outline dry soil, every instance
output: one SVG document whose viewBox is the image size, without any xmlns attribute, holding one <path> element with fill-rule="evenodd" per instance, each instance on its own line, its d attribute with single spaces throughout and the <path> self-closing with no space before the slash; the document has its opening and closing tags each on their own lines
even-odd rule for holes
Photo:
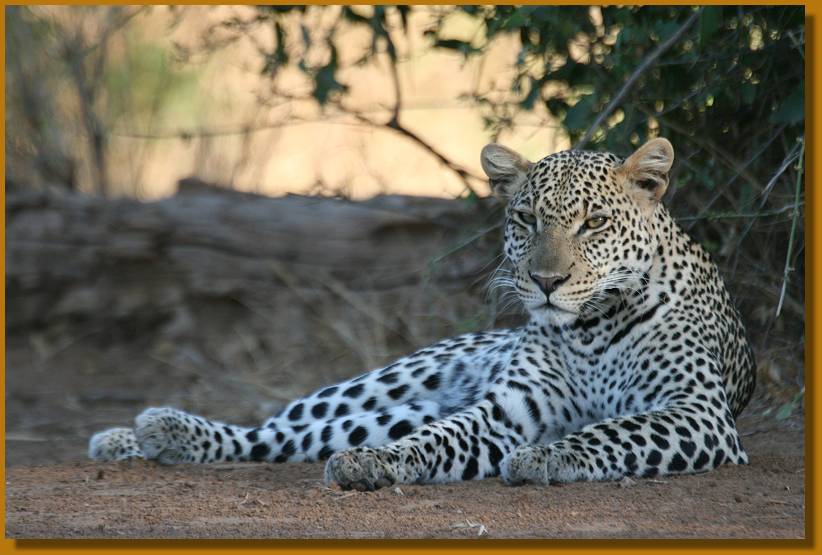
<svg viewBox="0 0 822 555">
<path fill-rule="evenodd" d="M 143 461 L 116 463 L 73 462 L 44 466 L 17 465 L 7 468 L 7 536 L 15 538 L 572 538 L 804 538 L 805 481 L 801 422 L 742 417 L 739 426 L 752 463 L 744 467 L 726 466 L 704 475 L 555 486 L 507 487 L 497 479 L 433 486 L 399 486 L 373 492 L 345 492 L 322 484 L 322 464 L 244 464 L 166 467 Z"/>
</svg>

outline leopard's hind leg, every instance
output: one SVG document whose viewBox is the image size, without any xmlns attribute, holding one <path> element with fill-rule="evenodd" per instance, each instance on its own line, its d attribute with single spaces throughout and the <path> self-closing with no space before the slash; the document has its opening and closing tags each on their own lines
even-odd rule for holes
<svg viewBox="0 0 822 555">
<path fill-rule="evenodd" d="M 111 428 L 100 432 L 93 435 L 89 442 L 88 457 L 94 460 L 107 461 L 115 461 L 135 459 L 145 457 L 139 446 L 133 428 Z"/>
<path fill-rule="evenodd" d="M 163 464 L 244 461 L 262 461 L 275 462 L 324 460 L 335 452 L 357 446 L 380 446 L 406 435 L 421 425 L 439 418 L 439 405 L 431 400 L 408 403 L 376 411 L 357 413 L 335 418 L 320 419 L 304 425 L 281 427 L 271 425 L 249 428 L 212 421 L 171 408 L 150 408 L 136 418 L 134 431 L 124 428 L 108 430 L 95 435 L 90 442 L 89 456 L 96 460 L 117 460 L 140 457 L 156 460 Z"/>
</svg>

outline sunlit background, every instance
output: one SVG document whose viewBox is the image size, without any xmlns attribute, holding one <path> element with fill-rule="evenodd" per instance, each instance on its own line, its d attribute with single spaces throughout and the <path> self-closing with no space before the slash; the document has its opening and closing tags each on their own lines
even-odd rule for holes
<svg viewBox="0 0 822 555">
<path fill-rule="evenodd" d="M 12 179 L 38 186 L 69 178 L 78 190 L 150 199 L 174 194 L 178 179 L 192 175 L 223 186 L 270 195 L 290 193 L 331 194 L 361 199 L 383 192 L 453 197 L 465 193 L 465 181 L 442 164 L 431 149 L 465 171 L 476 192 L 487 193 L 479 164 L 479 149 L 495 137 L 535 159 L 569 145 L 567 136 L 544 108 L 515 116 L 511 129 L 498 134 L 486 128 L 476 94 L 507 94 L 520 46 L 515 35 L 494 40 L 482 57 L 467 58 L 457 50 L 434 49 L 425 33 L 441 20 L 441 35 L 483 46 L 483 23 L 460 11 L 444 16 L 444 8 L 421 6 L 410 12 L 404 26 L 397 10 L 386 10 L 386 25 L 393 33 L 397 54 L 395 83 L 387 54 L 378 51 L 363 63 L 357 63 L 371 48 L 372 30 L 344 19 L 341 6 L 284 14 L 278 21 L 288 33 L 287 47 L 293 60 L 303 55 L 313 65 L 328 63 L 330 54 L 322 45 L 333 26 L 339 78 L 348 87 L 344 104 L 320 106 L 312 94 L 311 78 L 294 63 L 278 69 L 275 81 L 265 67 L 265 52 L 275 52 L 277 32 L 272 24 L 231 25 L 235 21 L 254 22 L 257 10 L 251 7 L 41 7 L 9 11 L 10 40 L 37 43 L 38 48 L 17 50 L 9 63 L 9 91 L 22 110 L 11 111 L 12 125 L 37 125 L 33 114 L 47 115 L 50 130 L 35 130 L 46 141 L 36 145 L 17 143 L 10 145 Z M 400 94 L 402 125 L 425 141 L 426 147 L 386 126 Z M 358 16 L 373 17 L 373 5 L 351 8 Z M 40 167 L 41 157 L 52 158 L 53 169 Z"/>
</svg>

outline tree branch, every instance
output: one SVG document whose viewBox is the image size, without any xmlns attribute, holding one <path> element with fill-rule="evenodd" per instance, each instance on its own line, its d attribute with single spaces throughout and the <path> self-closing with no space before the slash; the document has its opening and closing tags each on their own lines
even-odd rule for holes
<svg viewBox="0 0 822 555">
<path fill-rule="evenodd" d="M 356 111 L 346 110 L 359 121 L 365 124 L 376 127 L 385 127 L 393 130 L 410 139 L 418 145 L 422 147 L 449 169 L 457 175 L 469 191 L 476 196 L 479 196 L 467 178 L 471 178 L 482 181 L 481 177 L 473 174 L 451 161 L 437 150 L 429 143 L 407 128 L 394 119 L 384 124 L 373 121 Z"/>
<path fill-rule="evenodd" d="M 796 208 L 793 214 L 792 223 L 783 274 L 783 281 L 780 293 L 778 305 L 777 305 L 775 317 L 779 318 L 785 298 L 790 273 L 794 270 L 790 263 L 792 254 L 798 218 L 800 211 Z M 795 189 L 795 204 L 798 205 L 803 182 L 804 158 L 804 138 L 803 136 L 797 169 L 797 175 Z"/>
</svg>

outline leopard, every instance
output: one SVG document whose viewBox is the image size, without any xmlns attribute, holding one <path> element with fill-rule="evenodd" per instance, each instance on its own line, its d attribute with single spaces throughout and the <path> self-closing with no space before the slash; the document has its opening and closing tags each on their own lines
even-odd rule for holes
<svg viewBox="0 0 822 555">
<path fill-rule="evenodd" d="M 348 490 L 370 491 L 395 484 L 441 483 L 498 477 L 506 484 L 552 484 L 703 473 L 725 464 L 748 464 L 735 422 L 755 389 L 755 362 L 742 320 L 710 255 L 679 226 L 662 201 L 670 180 L 675 151 L 667 139 L 656 136 L 623 158 L 609 152 L 568 149 L 534 162 L 495 142 L 482 148 L 480 161 L 494 195 L 504 204 L 503 247 L 504 263 L 493 284 L 513 291 L 528 317 L 523 326 L 464 334 L 438 342 L 387 365 L 294 400 L 260 426 L 245 427 L 212 420 L 169 407 L 149 408 L 136 417 L 134 427 L 108 429 L 92 436 L 89 457 L 99 462 L 143 458 L 166 464 L 250 461 L 271 462 L 325 461 L 323 482 Z"/>
</svg>

